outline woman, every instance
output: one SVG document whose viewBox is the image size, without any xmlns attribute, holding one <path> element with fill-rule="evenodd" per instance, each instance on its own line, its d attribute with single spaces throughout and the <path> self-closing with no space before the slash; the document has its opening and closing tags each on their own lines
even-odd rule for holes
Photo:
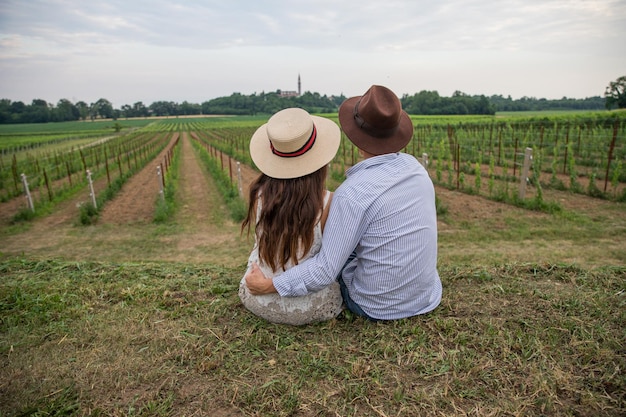
<svg viewBox="0 0 626 417">
<path fill-rule="evenodd" d="M 341 134 L 338 126 L 329 119 L 313 116 L 300 108 L 290 108 L 278 112 L 253 134 L 250 144 L 251 157 L 262 173 L 251 186 L 247 217 L 242 224 L 242 232 L 255 227 L 255 244 L 248 261 L 248 271 L 256 262 L 267 278 L 279 275 L 291 267 L 319 252 L 324 224 L 329 210 L 332 195 L 325 187 L 327 167 L 337 152 Z M 250 295 L 243 278 L 240 284 L 239 295 L 245 307 L 255 314 L 271 322 L 298 325 L 327 320 L 337 316 L 343 307 L 338 283 L 334 283 L 320 291 L 303 297 L 281 297 L 277 294 L 257 296 Z"/>
</svg>

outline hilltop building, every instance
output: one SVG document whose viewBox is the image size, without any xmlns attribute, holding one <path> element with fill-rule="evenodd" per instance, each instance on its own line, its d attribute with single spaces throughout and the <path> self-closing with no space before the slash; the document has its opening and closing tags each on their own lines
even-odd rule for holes
<svg viewBox="0 0 626 417">
<path fill-rule="evenodd" d="M 299 73 L 298 75 L 298 89 L 297 91 L 277 90 L 278 95 L 281 97 L 297 97 L 301 96 L 301 78 Z"/>
</svg>

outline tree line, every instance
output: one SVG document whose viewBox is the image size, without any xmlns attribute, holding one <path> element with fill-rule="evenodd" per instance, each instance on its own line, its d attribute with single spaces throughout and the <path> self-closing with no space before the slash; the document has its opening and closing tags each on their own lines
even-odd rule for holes
<svg viewBox="0 0 626 417">
<path fill-rule="evenodd" d="M 40 99 L 33 100 L 31 104 L 0 98 L 0 124 L 21 123 L 39 123 L 101 119 L 116 119 L 161 116 L 204 115 L 213 114 L 242 115 L 272 114 L 287 107 L 300 107 L 312 113 L 334 113 L 346 98 L 343 94 L 336 96 L 321 95 L 317 93 L 307 92 L 299 96 L 285 96 L 279 89 L 275 92 L 246 95 L 234 93 L 229 96 L 212 99 L 199 104 L 186 102 L 157 101 L 147 105 L 140 101 L 130 105 L 126 104 L 116 109 L 109 100 L 102 98 L 91 104 L 81 101 L 75 103 L 63 98 L 55 105 Z M 409 96 L 405 94 L 401 99 L 403 107 L 409 114 L 420 115 L 493 115 L 497 111 L 585 110 L 600 110 L 606 108 L 608 99 L 599 96 L 582 99 L 564 98 L 556 100 L 528 97 L 517 99 L 495 95 L 488 97 L 483 95 L 471 96 L 457 91 L 450 97 L 443 97 L 436 91 L 422 91 Z M 620 102 L 612 100 L 611 104 Z"/>
<path fill-rule="evenodd" d="M 126 104 L 116 109 L 109 100 L 102 98 L 91 104 L 81 101 L 74 103 L 66 99 L 62 99 L 55 105 L 40 99 L 34 99 L 30 105 L 20 101 L 12 101 L 8 99 L 0 99 L 0 124 L 21 123 L 41 123 L 85 120 L 137 118 L 155 116 L 175 116 L 216 114 L 241 115 L 272 114 L 282 109 L 290 107 L 301 107 L 312 113 L 329 113 L 336 112 L 339 104 L 345 100 L 346 96 L 322 96 L 318 93 L 306 92 L 299 96 L 283 96 L 279 89 L 275 92 L 247 95 L 234 93 L 230 96 L 217 98 L 198 104 L 185 101 L 178 103 L 171 101 L 157 101 L 147 105 L 140 101 L 130 105 Z"/>
</svg>

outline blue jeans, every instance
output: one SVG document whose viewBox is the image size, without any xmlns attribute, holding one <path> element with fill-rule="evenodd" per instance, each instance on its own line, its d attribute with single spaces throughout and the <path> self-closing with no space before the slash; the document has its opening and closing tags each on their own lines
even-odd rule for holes
<svg viewBox="0 0 626 417">
<path fill-rule="evenodd" d="M 343 280 L 342 275 L 343 270 L 350 262 L 354 260 L 357 255 L 354 251 L 347 260 L 337 278 L 339 284 L 342 297 L 347 309 L 357 315 L 365 318 L 372 321 L 379 321 L 371 317 L 366 313 L 362 309 L 354 300 L 350 297 L 348 289 L 346 285 Z"/>
</svg>

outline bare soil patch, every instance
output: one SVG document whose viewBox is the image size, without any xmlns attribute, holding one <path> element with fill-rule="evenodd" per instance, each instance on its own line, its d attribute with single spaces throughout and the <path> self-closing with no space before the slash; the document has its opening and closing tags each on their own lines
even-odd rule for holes
<svg viewBox="0 0 626 417">
<path fill-rule="evenodd" d="M 170 140 L 168 145 L 162 150 L 154 161 L 148 164 L 138 173 L 131 178 L 126 182 L 117 196 L 111 201 L 107 202 L 100 215 L 98 221 L 102 223 L 124 224 L 134 222 L 148 222 L 152 220 L 154 216 L 155 203 L 159 195 L 160 185 L 156 167 L 163 162 L 165 157 L 169 150 L 178 140 L 179 134 L 175 133 Z"/>
</svg>

